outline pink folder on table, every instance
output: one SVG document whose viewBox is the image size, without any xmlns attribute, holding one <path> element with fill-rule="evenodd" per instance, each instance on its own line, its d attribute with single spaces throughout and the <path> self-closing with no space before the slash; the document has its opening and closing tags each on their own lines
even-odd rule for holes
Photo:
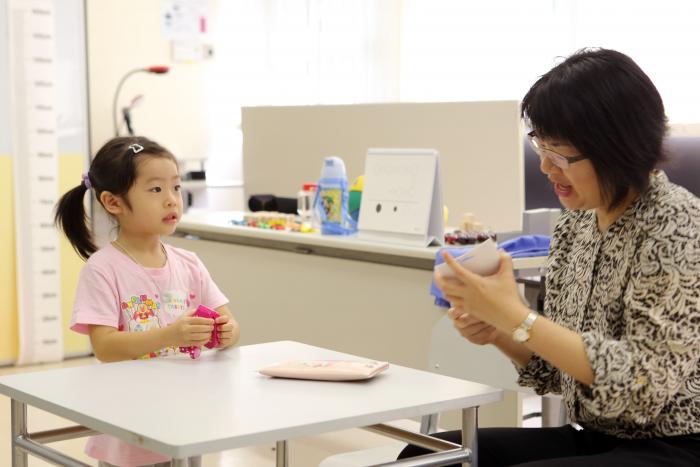
<svg viewBox="0 0 700 467">
<path fill-rule="evenodd" d="M 389 368 L 389 362 L 344 360 L 297 360 L 274 364 L 258 370 L 260 373 L 269 376 L 287 378 L 319 380 L 337 381 L 358 380 L 368 379 Z"/>
</svg>

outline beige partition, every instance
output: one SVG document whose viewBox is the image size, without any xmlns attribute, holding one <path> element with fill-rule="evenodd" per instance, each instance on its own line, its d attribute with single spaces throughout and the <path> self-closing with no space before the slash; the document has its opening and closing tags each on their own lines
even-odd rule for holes
<svg viewBox="0 0 700 467">
<path fill-rule="evenodd" d="M 434 148 L 439 151 L 445 203 L 449 210 L 448 225 L 458 225 L 464 212 L 471 212 L 492 229 L 500 232 L 520 230 L 524 199 L 522 126 L 519 116 L 519 103 L 514 100 L 488 102 L 416 103 L 372 104 L 328 106 L 249 107 L 242 110 L 243 142 L 243 162 L 246 198 L 251 194 L 270 193 L 280 196 L 294 196 L 303 183 L 318 180 L 323 157 L 336 154 L 344 159 L 350 179 L 362 174 L 367 149 L 371 147 Z"/>
</svg>

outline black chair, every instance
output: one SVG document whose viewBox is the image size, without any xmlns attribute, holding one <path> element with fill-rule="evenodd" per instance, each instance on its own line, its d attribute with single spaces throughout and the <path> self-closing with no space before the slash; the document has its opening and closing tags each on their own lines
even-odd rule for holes
<svg viewBox="0 0 700 467">
<path fill-rule="evenodd" d="M 558 209 L 562 207 L 555 194 L 551 185 L 544 174 L 540 170 L 540 161 L 539 157 L 534 151 L 526 137 L 524 144 L 524 154 L 525 200 L 525 209 L 529 210 L 543 208 Z"/>
<path fill-rule="evenodd" d="M 669 160 L 661 164 L 659 168 L 665 171 L 671 181 L 676 184 L 682 186 L 691 192 L 696 196 L 700 197 L 700 137 L 692 137 L 685 136 L 681 137 L 672 137 L 667 140 L 667 151 Z"/>
<path fill-rule="evenodd" d="M 664 170 L 672 182 L 685 188 L 700 198 L 700 137 L 675 136 L 667 138 L 666 149 L 669 160 L 659 165 L 659 169 Z M 561 206 L 550 184 L 540 170 L 540 159 L 525 138 L 524 145 L 524 151 L 525 163 L 524 167 L 525 185 L 525 210 L 543 208 L 560 208 Z"/>
</svg>

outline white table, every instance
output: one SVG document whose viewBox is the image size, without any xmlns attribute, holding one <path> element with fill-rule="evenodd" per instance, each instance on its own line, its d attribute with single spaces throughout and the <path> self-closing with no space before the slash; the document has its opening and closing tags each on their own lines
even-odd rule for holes
<svg viewBox="0 0 700 467">
<path fill-rule="evenodd" d="M 365 427 L 405 440 L 407 434 L 378 423 L 462 408 L 465 448 L 418 434 L 408 439 L 412 442 L 448 451 L 431 454 L 452 462 L 476 457 L 475 438 L 478 406 L 499 401 L 503 395 L 501 390 L 479 384 L 395 365 L 372 380 L 360 382 L 323 382 L 269 378 L 258 374 L 257 369 L 272 363 L 290 359 L 355 359 L 359 357 L 290 341 L 282 341 L 204 353 L 198 362 L 184 357 L 129 361 L 12 375 L 0 378 L 0 393 L 12 398 L 13 467 L 26 467 L 28 453 L 65 465 L 85 465 L 40 443 L 84 435 L 88 429 L 112 435 L 128 442 L 173 458 L 173 465 L 186 466 L 186 457 L 272 442 L 277 442 L 277 466 L 287 464 L 286 439 L 357 427 Z M 28 433 L 26 422 L 26 405 L 31 405 L 85 426 L 34 434 Z"/>
<path fill-rule="evenodd" d="M 510 390 L 503 402 L 486 407 L 480 413 L 482 423 L 489 426 L 516 426 L 521 422 L 520 397 L 511 391 L 524 391 L 516 385 L 517 374 L 511 362 L 495 348 L 474 346 L 459 336 L 452 328 L 443 308 L 436 307 L 429 291 L 437 247 L 424 248 L 362 240 L 355 237 L 327 236 L 266 230 L 232 225 L 230 221 L 242 214 L 230 211 L 187 213 L 176 229 L 180 235 L 188 234 L 197 238 L 167 237 L 166 242 L 197 253 L 230 302 L 230 307 L 243 329 L 241 343 L 245 345 L 288 339 L 460 378 Z M 453 344 L 446 354 L 456 360 L 480 363 L 471 365 L 468 372 L 448 373 L 451 364 L 439 354 L 445 343 Z M 545 257 L 514 259 L 514 266 L 519 272 L 536 270 L 544 264 Z M 458 426 L 460 414 L 447 414 L 443 419 L 443 427 Z"/>
</svg>

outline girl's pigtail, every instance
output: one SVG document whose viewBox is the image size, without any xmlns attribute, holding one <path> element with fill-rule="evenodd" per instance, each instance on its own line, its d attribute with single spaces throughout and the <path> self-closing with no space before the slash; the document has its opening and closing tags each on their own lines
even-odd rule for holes
<svg viewBox="0 0 700 467">
<path fill-rule="evenodd" d="M 84 196 L 89 187 L 89 179 L 76 187 L 68 191 L 61 197 L 56 206 L 54 221 L 57 226 L 62 230 L 77 253 L 85 260 L 93 253 L 97 250 L 93 240 L 92 233 L 88 226 L 88 218 L 84 202 Z"/>
</svg>

